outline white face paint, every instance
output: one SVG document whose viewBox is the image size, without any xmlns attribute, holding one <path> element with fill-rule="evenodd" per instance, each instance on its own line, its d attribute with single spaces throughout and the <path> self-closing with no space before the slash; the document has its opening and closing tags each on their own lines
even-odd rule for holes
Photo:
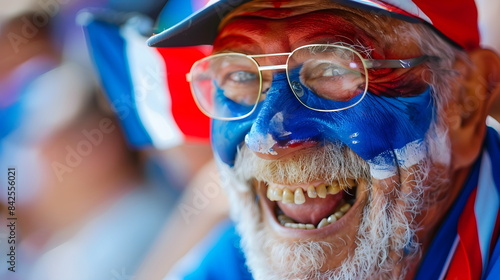
<svg viewBox="0 0 500 280">
<path fill-rule="evenodd" d="M 408 168 L 416 164 L 425 159 L 426 153 L 426 146 L 421 140 L 417 140 L 407 144 L 403 148 L 385 152 L 371 160 L 368 161 L 371 169 L 371 173 L 373 177 L 380 180 L 389 178 L 393 176 L 397 175 L 398 168 Z M 398 166 L 395 166 L 391 154 L 395 154 L 394 158 L 399 160 L 398 162 Z"/>
<path fill-rule="evenodd" d="M 19 67 L 16 71 L 26 71 L 26 69 L 36 68 L 36 64 L 45 64 L 54 68 L 40 75 L 26 84 L 26 90 L 18 96 L 17 102 L 20 109 L 19 116 L 10 116 L 14 118 L 19 118 L 16 128 L 0 140 L 0 169 L 5 170 L 10 167 L 16 168 L 18 173 L 18 186 L 17 190 L 20 204 L 28 204 L 37 198 L 47 183 L 47 175 L 52 174 L 51 164 L 42 153 L 42 146 L 59 130 L 66 127 L 78 118 L 84 110 L 89 98 L 91 84 L 85 80 L 81 69 L 73 64 L 66 64 L 56 67 L 52 61 L 46 61 L 46 58 L 34 58 Z M 6 201 L 6 192 L 0 194 L 0 199 Z M 55 112 L 53 108 L 59 108 Z"/>
</svg>

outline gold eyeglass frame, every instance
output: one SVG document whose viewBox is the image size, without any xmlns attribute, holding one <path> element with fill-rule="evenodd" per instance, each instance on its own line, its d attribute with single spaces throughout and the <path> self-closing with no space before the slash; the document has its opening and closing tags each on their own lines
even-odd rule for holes
<svg viewBox="0 0 500 280">
<path fill-rule="evenodd" d="M 195 62 L 191 68 L 190 72 L 185 77 L 190 84 L 191 92 L 198 107 L 204 114 L 213 119 L 228 121 L 242 119 L 247 117 L 253 113 L 257 107 L 258 101 L 262 94 L 263 79 L 262 78 L 262 71 L 282 70 L 286 71 L 287 80 L 291 90 L 302 105 L 311 110 L 322 112 L 330 112 L 341 111 L 355 106 L 363 100 L 368 90 L 369 80 L 368 69 L 393 68 L 408 68 L 416 66 L 432 58 L 437 58 L 432 56 L 424 55 L 415 58 L 405 59 L 364 59 L 359 52 L 349 47 L 343 45 L 331 44 L 309 44 L 297 48 L 290 52 L 267 54 L 257 54 L 251 55 L 234 52 L 221 53 L 208 56 Z M 365 77 L 365 88 L 363 94 L 360 99 L 353 104 L 342 108 L 334 109 L 319 109 L 313 108 L 307 105 L 302 101 L 294 90 L 289 77 L 288 68 L 289 58 L 296 52 L 305 48 L 322 48 L 320 47 L 337 48 L 347 50 L 357 55 L 363 64 Z M 253 62 L 258 70 L 259 76 L 259 92 L 255 103 L 251 111 L 241 116 L 235 117 L 217 117 L 208 112 L 200 105 L 193 86 L 192 79 L 192 73 L 194 68 L 200 63 L 206 60 L 216 57 L 222 57 L 228 55 L 242 56 L 247 58 Z M 288 56 L 285 64 L 261 66 L 255 58 L 263 58 L 271 56 Z"/>
</svg>

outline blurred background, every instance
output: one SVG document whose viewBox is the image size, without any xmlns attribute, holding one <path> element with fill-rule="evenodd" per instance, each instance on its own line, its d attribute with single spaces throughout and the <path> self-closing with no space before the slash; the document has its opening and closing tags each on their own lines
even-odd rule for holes
<svg viewBox="0 0 500 280">
<path fill-rule="evenodd" d="M 227 218 L 227 203 L 214 166 L 208 138 L 209 120 L 198 111 L 191 97 L 185 77 L 192 63 L 210 52 L 210 47 L 156 49 L 147 47 L 145 41 L 151 34 L 160 32 L 205 5 L 206 0 L 0 0 L 0 151 L 0 280 L 36 280 L 162 279 L 186 253 L 195 251 L 201 253 Z M 499 14 L 500 2 L 478 0 L 483 45 L 500 52 Z M 16 168 L 15 211 L 11 216 L 6 180 L 7 168 Z M 9 218 L 15 217 L 15 244 L 8 242 L 13 239 L 12 231 L 7 227 Z M 492 115 L 500 119 L 500 99 L 493 108 Z M 9 253 L 15 245 L 15 263 L 9 263 Z M 164 9 L 179 11 L 174 14 L 165 14 Z"/>
<path fill-rule="evenodd" d="M 225 197 L 220 190 L 208 141 L 209 122 L 196 108 L 191 98 L 185 76 L 192 60 L 204 56 L 209 48 L 173 49 L 167 53 L 145 46 L 145 40 L 156 30 L 168 27 L 169 22 L 159 16 L 166 1 L 62 0 L 32 0 L 8 1 L 0 0 L 0 27 L 0 169 L 16 168 L 15 193 L 8 194 L 6 180 L 1 182 L 0 203 L 0 279 L 96 280 L 101 279 L 161 279 L 177 261 L 215 225 L 227 215 Z M 204 5 L 204 1 L 181 1 L 174 4 L 179 11 L 178 16 L 186 16 Z M 15 229 L 8 228 L 9 218 L 15 218 Z"/>
</svg>

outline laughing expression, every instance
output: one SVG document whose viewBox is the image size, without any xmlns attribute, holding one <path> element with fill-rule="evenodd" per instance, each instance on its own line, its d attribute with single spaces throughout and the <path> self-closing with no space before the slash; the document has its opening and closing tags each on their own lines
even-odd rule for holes
<svg viewBox="0 0 500 280">
<path fill-rule="evenodd" d="M 427 172 L 430 162 L 429 134 L 435 130 L 436 116 L 432 87 L 425 82 L 425 65 L 409 69 L 379 69 L 369 71 L 369 84 L 366 97 L 354 107 L 335 112 L 319 112 L 307 108 L 294 96 L 283 73 L 275 72 L 271 86 L 253 114 L 246 118 L 234 121 L 214 120 L 212 124 L 212 144 L 225 176 L 232 177 L 225 182 L 229 190 L 240 188 L 230 195 L 250 267 L 257 279 L 305 279 L 338 276 L 343 279 L 372 276 L 379 279 L 385 273 L 402 274 L 413 266 L 400 261 L 418 252 L 415 235 L 426 235 L 426 231 L 417 233 L 413 222 L 422 222 L 422 210 L 413 210 L 429 202 L 421 201 L 431 178 Z M 389 43 L 384 38 L 397 38 L 395 26 L 401 24 L 397 20 L 372 16 L 364 12 L 330 3 L 309 4 L 302 0 L 299 5 L 286 2 L 286 7 L 263 3 L 253 4 L 255 9 L 243 13 L 236 11 L 226 18 L 214 44 L 214 52 L 238 52 L 248 54 L 265 54 L 289 52 L 302 45 L 320 43 L 342 43 L 363 48 L 364 54 L 374 59 L 405 59 L 422 55 L 416 44 L 408 40 Z M 258 63 L 273 65 L 283 64 L 282 57 L 271 57 Z M 358 271 L 356 276 L 346 276 L 354 271 Z M 439 166 L 447 166 L 442 161 Z"/>
</svg>

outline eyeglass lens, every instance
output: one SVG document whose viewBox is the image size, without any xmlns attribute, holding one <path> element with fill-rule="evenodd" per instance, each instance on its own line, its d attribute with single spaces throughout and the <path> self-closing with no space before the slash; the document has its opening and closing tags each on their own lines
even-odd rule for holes
<svg viewBox="0 0 500 280">
<path fill-rule="evenodd" d="M 349 49 L 336 46 L 324 45 L 311 45 L 297 49 L 289 56 L 287 64 L 287 75 L 290 86 L 295 95 L 305 106 L 315 110 L 331 111 L 344 109 L 355 105 L 363 98 L 366 91 L 367 80 L 365 67 L 359 54 Z M 259 71 L 259 67 L 255 61 L 243 54 L 221 54 L 208 57 L 196 63 L 193 67 L 191 73 L 191 84 L 194 95 L 199 105 L 204 112 L 213 117 L 232 119 L 242 118 L 250 114 L 265 96 L 262 92 L 266 92 L 271 84 L 272 80 L 272 71 Z"/>
<path fill-rule="evenodd" d="M 291 88 L 298 99 L 306 106 L 313 109 L 330 111 L 343 109 L 357 104 L 364 96 L 366 89 L 367 80 L 365 68 L 362 59 L 359 54 L 347 48 L 325 45 L 314 45 L 302 47 L 293 52 L 288 61 L 287 75 Z"/>
<path fill-rule="evenodd" d="M 256 104 L 260 101 L 259 97 L 261 89 L 261 83 L 258 65 L 251 59 L 243 55 L 235 54 L 225 54 L 208 57 L 196 63 L 193 67 L 191 72 L 192 78 L 192 89 L 199 105 L 205 112 L 214 117 L 221 118 L 237 118 L 245 116 L 252 112 Z"/>
</svg>

